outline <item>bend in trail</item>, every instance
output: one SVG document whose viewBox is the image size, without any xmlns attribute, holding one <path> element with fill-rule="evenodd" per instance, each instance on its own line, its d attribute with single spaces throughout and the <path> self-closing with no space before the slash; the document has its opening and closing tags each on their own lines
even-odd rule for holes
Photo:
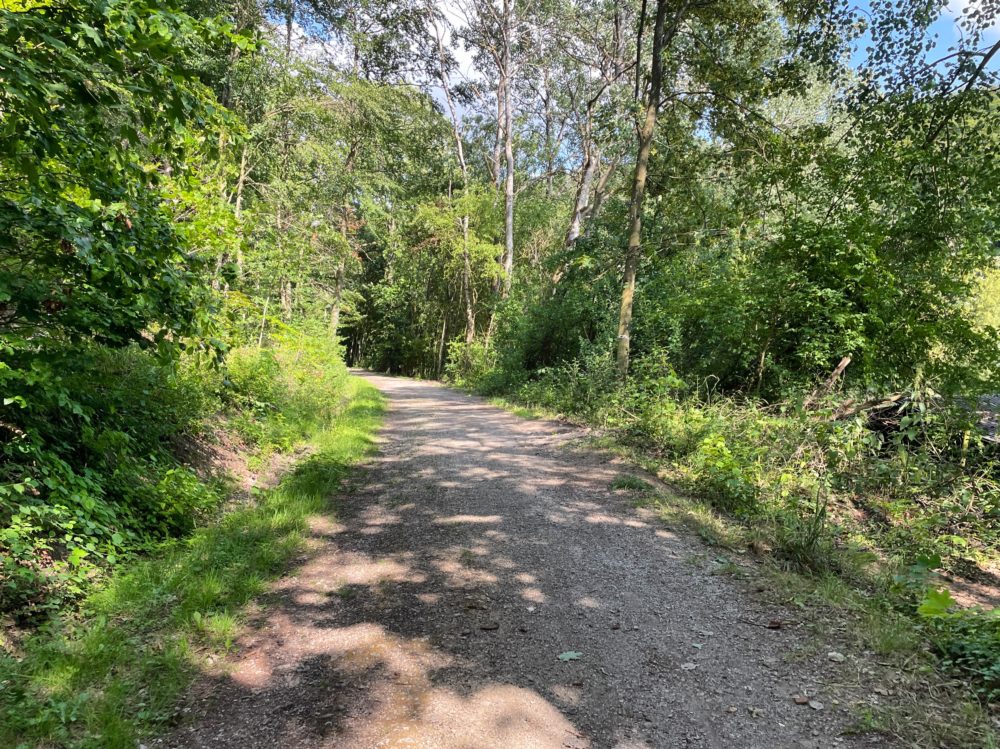
<svg viewBox="0 0 1000 749">
<path fill-rule="evenodd" d="M 711 747 L 839 747 L 872 743 L 838 733 L 851 719 L 828 703 L 819 710 L 795 703 L 792 696 L 807 693 L 822 701 L 830 667 L 800 631 L 749 626 L 781 613 L 754 599 L 739 581 L 711 574 L 711 553 L 698 541 L 667 529 L 608 489 L 621 470 L 606 456 L 567 445 L 578 433 L 562 424 L 521 420 L 474 398 L 432 383 L 365 374 L 390 400 L 380 453 L 362 473 L 363 489 L 337 500 L 337 522 L 317 521 L 313 529 L 314 551 L 303 565 L 275 585 L 230 669 L 200 684 L 186 723 L 158 744 L 176 747 L 218 747 L 508 749 Z"/>
</svg>

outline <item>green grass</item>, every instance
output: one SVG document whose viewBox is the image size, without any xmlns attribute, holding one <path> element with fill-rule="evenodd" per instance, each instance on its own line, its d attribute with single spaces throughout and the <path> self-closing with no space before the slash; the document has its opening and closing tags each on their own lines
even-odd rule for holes
<svg viewBox="0 0 1000 749">
<path fill-rule="evenodd" d="M 501 397 L 492 397 L 488 399 L 489 404 L 508 411 L 514 415 L 524 419 L 531 420 L 549 419 L 556 420 L 560 418 L 560 415 L 552 411 L 548 411 L 538 408 L 529 407 Z M 469 392 L 476 392 L 473 390 L 466 390 Z"/>
<path fill-rule="evenodd" d="M 621 490 L 630 492 L 641 495 L 650 495 L 653 491 L 653 486 L 648 482 L 635 476 L 629 475 L 622 475 L 617 477 L 611 482 L 611 490 Z"/>
<path fill-rule="evenodd" d="M 87 597 L 79 615 L 47 627 L 22 644 L 17 655 L 0 655 L 0 746 L 135 749 L 139 739 L 160 729 L 172 718 L 178 699 L 206 663 L 207 656 L 228 651 L 240 629 L 242 610 L 303 548 L 308 516 L 330 511 L 329 500 L 352 466 L 371 452 L 383 409 L 382 397 L 363 381 L 351 378 L 343 410 L 309 439 L 313 452 L 286 475 L 277 488 L 261 493 L 255 505 L 226 514 L 219 522 L 132 564 L 127 572 L 113 577 L 101 590 Z"/>
</svg>

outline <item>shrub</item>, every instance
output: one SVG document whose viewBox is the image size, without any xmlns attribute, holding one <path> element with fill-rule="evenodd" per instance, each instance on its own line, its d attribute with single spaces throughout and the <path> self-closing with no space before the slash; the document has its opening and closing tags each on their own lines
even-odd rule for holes
<svg viewBox="0 0 1000 749">
<path fill-rule="evenodd" d="M 5 422 L 15 435 L 0 452 L 0 610 L 16 612 L 21 618 L 37 616 L 78 595 L 104 564 L 117 564 L 132 551 L 163 537 L 189 531 L 198 516 L 219 501 L 216 489 L 202 485 L 190 471 L 179 467 L 170 451 L 180 437 L 198 432 L 204 419 L 217 408 L 218 373 L 195 357 L 164 363 L 153 353 L 135 346 L 117 349 L 85 344 L 70 358 L 52 357 L 68 365 L 63 369 L 42 368 L 27 390 L 28 396 Z"/>
<path fill-rule="evenodd" d="M 253 414 L 264 414 L 280 410 L 288 397 L 287 384 L 281 377 L 281 366 L 273 351 L 259 348 L 236 348 L 227 353 L 225 365 L 225 398 L 232 407 Z"/>
<path fill-rule="evenodd" d="M 262 453 L 290 450 L 299 442 L 307 438 L 316 427 L 327 422 L 339 409 L 347 376 L 347 371 L 333 342 L 287 329 L 275 338 L 274 347 L 270 349 L 251 347 L 235 348 L 227 354 L 225 365 L 225 400 L 228 405 L 233 428 L 247 442 L 258 447 Z"/>
<path fill-rule="evenodd" d="M 9 403 L 0 423 L 13 436 L 0 447 L 0 611 L 11 612 L 24 620 L 42 617 L 83 593 L 104 567 L 117 565 L 132 554 L 168 538 L 187 535 L 213 512 L 222 495 L 221 487 L 203 482 L 174 455 L 180 440 L 201 433 L 207 419 L 225 407 L 235 430 L 263 454 L 291 449 L 331 419 L 341 407 L 347 373 L 334 344 L 287 328 L 276 337 L 273 349 L 239 348 L 230 352 L 221 368 L 192 354 L 170 363 L 135 345 L 118 350 L 89 344 L 51 358 L 30 383 L 24 403 Z"/>
<path fill-rule="evenodd" d="M 461 387 L 469 387 L 484 391 L 494 390 L 492 379 L 497 371 L 494 350 L 481 340 L 477 340 L 471 343 L 466 343 L 462 341 L 453 341 L 449 347 L 448 360 L 445 367 L 445 379 Z"/>
<path fill-rule="evenodd" d="M 947 591 L 929 585 L 916 611 L 922 618 L 932 644 L 942 658 L 942 665 L 971 682 L 979 695 L 989 704 L 1000 698 L 1000 610 L 956 610 L 955 602 Z"/>
<path fill-rule="evenodd" d="M 625 382 L 618 378 L 610 356 L 584 346 L 581 357 L 523 375 L 524 381 L 508 390 L 517 401 L 576 416 L 616 431 L 618 438 L 664 460 L 673 480 L 714 503 L 718 508 L 766 531 L 769 545 L 787 562 L 801 569 L 856 575 L 870 557 L 866 549 L 879 548 L 889 568 L 922 555 L 940 554 L 945 566 L 954 568 L 984 558 L 995 557 L 1000 547 L 1000 488 L 996 447 L 977 438 L 969 409 L 939 396 L 927 384 L 918 382 L 896 405 L 867 415 L 831 420 L 832 408 L 806 411 L 794 401 L 768 405 L 757 401 L 720 395 L 709 386 L 692 387 L 677 376 L 663 352 L 654 351 L 634 361 L 632 374 Z M 502 382 L 503 374 L 480 376 Z"/>
</svg>

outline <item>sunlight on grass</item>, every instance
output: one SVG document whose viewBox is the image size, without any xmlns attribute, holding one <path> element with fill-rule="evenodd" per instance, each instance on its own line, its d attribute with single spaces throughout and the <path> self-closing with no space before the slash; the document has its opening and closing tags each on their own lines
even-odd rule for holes
<svg viewBox="0 0 1000 749">
<path fill-rule="evenodd" d="M 165 546 L 158 554 L 138 561 L 86 601 L 81 618 L 52 625 L 25 643 L 19 660 L 8 654 L 0 656 L 0 747 L 73 747 L 101 749 L 134 749 L 138 739 L 170 721 L 177 698 L 200 670 L 208 653 L 230 650 L 240 628 L 242 607 L 265 589 L 268 580 L 274 578 L 303 547 L 309 515 L 329 510 L 329 499 L 353 465 L 373 451 L 375 434 L 384 407 L 381 395 L 363 381 L 351 379 L 346 408 L 326 427 L 318 430 L 311 441 L 315 451 L 292 470 L 275 490 L 260 493 L 257 504 L 227 514 L 218 524 L 198 530 L 191 537 Z"/>
<path fill-rule="evenodd" d="M 640 478 L 629 475 L 622 475 L 617 477 L 611 482 L 611 490 L 622 490 L 643 495 L 647 495 L 653 493 L 653 486 L 648 482 Z"/>
</svg>

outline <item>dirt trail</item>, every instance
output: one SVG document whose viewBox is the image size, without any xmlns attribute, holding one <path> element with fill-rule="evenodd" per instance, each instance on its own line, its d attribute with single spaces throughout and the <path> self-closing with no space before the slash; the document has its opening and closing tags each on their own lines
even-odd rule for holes
<svg viewBox="0 0 1000 749">
<path fill-rule="evenodd" d="M 364 375 L 391 399 L 379 455 L 356 479 L 362 488 L 338 500 L 337 522 L 316 521 L 313 554 L 274 588 L 228 671 L 204 680 L 193 696 L 184 725 L 157 745 L 177 747 L 508 749 L 721 747 L 762 748 L 873 746 L 873 740 L 839 735 L 851 718 L 833 705 L 825 683 L 838 677 L 824 643 L 810 643 L 806 632 L 749 625 L 783 615 L 747 592 L 744 583 L 713 574 L 715 552 L 645 516 L 608 487 L 624 470 L 605 456 L 566 445 L 579 434 L 564 425 L 518 419 L 477 399 L 424 381 Z M 792 702 L 804 690 L 825 704 L 821 711 Z M 557 655 L 577 651 L 579 659 L 560 661 Z"/>
</svg>

